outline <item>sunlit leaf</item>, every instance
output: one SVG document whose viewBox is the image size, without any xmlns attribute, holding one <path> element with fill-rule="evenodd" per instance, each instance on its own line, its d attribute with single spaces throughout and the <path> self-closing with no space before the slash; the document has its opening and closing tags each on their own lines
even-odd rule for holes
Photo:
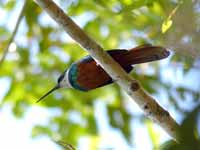
<svg viewBox="0 0 200 150">
<path fill-rule="evenodd" d="M 161 28 L 162 32 L 163 33 L 164 33 L 168 30 L 169 30 L 172 25 L 173 21 L 169 19 L 168 19 L 164 21 L 162 25 L 162 30 Z"/>
<path fill-rule="evenodd" d="M 14 0 L 10 0 L 6 3 L 5 8 L 6 9 L 9 11 L 9 10 L 13 9 L 14 5 L 15 7 L 16 1 Z"/>
<path fill-rule="evenodd" d="M 150 138 L 152 141 L 152 143 L 154 147 L 154 149 L 158 148 L 159 144 L 160 136 L 156 131 L 154 128 L 154 127 L 151 121 L 147 121 L 144 123 L 146 123 Z"/>
</svg>

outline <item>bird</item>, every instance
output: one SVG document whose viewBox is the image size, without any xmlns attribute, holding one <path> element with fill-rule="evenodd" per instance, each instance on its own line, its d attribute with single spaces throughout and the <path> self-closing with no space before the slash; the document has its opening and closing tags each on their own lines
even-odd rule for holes
<svg viewBox="0 0 200 150">
<path fill-rule="evenodd" d="M 37 100 L 37 102 L 41 101 L 43 99 L 48 95 L 58 89 L 63 88 L 70 88 L 75 89 L 81 91 L 89 91 L 110 84 L 114 82 L 113 80 L 96 61 L 89 55 L 87 55 L 81 59 L 71 64 L 71 66 L 62 73 L 57 80 L 57 84 L 50 90 L 45 94 Z M 145 44 L 134 48 L 128 49 L 117 49 L 107 50 L 106 52 L 128 73 L 132 72 L 133 66 L 133 65 L 154 61 L 160 60 L 166 58 L 170 55 L 170 53 L 166 48 L 159 46 L 153 46 L 149 44 Z"/>
</svg>

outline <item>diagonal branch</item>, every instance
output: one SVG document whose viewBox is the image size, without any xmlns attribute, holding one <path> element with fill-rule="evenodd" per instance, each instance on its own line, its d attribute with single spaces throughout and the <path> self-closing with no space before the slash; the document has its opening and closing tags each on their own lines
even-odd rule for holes
<svg viewBox="0 0 200 150">
<path fill-rule="evenodd" d="M 24 12 L 27 5 L 28 0 L 24 0 L 24 3 L 18 18 L 13 31 L 11 36 L 6 47 L 3 52 L 2 57 L 0 59 L 0 66 L 2 64 L 5 59 L 6 56 L 8 52 L 10 44 L 12 43 L 15 37 L 19 27 L 21 21 L 24 15 Z"/>
<path fill-rule="evenodd" d="M 179 132 L 179 126 L 176 122 L 170 115 L 167 111 L 162 108 L 149 94 L 147 94 L 136 80 L 131 78 L 119 65 L 119 64 L 112 59 L 104 50 L 103 52 L 103 48 L 99 45 L 84 32 L 80 27 L 75 24 L 72 19 L 65 14 L 63 10 L 58 7 L 52 0 L 35 0 L 62 28 L 78 43 L 90 53 L 90 54 L 104 69 L 118 84 L 119 86 L 123 88 L 140 107 L 144 112 L 146 116 L 150 118 L 157 123 L 173 138 L 177 141 L 179 141 L 178 130 Z"/>
</svg>

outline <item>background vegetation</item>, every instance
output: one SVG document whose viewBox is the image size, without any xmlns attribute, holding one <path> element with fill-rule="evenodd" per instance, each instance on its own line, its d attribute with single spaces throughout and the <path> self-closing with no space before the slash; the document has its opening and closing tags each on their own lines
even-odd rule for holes
<svg viewBox="0 0 200 150">
<path fill-rule="evenodd" d="M 54 85 L 58 76 L 72 63 L 88 54 L 76 43 L 34 2 L 28 1 L 24 11 L 24 15 L 15 38 L 10 46 L 5 60 L 0 65 L 0 79 L 5 80 L 9 85 L 0 102 L 0 109 L 9 105 L 12 111 L 14 116 L 20 119 L 24 117 L 29 109 L 34 106 L 40 107 L 51 110 L 51 115 L 45 119 L 45 123 L 36 125 L 32 130 L 32 136 L 46 135 L 50 138 L 54 138 L 69 142 L 76 147 L 80 138 L 86 136 L 92 141 L 91 148 L 98 147 L 102 137 L 101 136 L 99 130 L 100 123 L 96 116 L 98 105 L 104 103 L 105 111 L 110 126 L 120 132 L 130 147 L 134 146 L 134 141 L 137 137 L 133 132 L 133 124 L 138 121 L 145 124 L 154 148 L 161 144 L 155 128 L 149 120 L 145 118 L 141 112 L 137 113 L 134 112 L 135 107 L 133 103 L 121 89 L 115 84 L 114 84 L 85 93 L 70 89 L 68 90 L 60 90 L 51 95 L 43 102 L 36 104 L 36 100 Z M 172 53 L 171 57 L 165 61 L 146 64 L 141 65 L 137 65 L 131 75 L 142 83 L 143 87 L 158 100 L 160 104 L 170 112 L 179 123 L 183 122 L 184 130 L 188 141 L 187 145 L 199 145 L 199 122 L 198 111 L 199 113 L 200 87 L 200 62 L 199 58 L 200 54 L 200 2 L 197 0 L 185 0 L 181 1 L 175 0 L 81 0 L 58 0 L 57 3 L 93 38 L 106 49 L 104 50 L 118 48 L 131 48 L 146 43 L 163 46 L 170 49 Z M 7 45 L 19 13 L 23 4 L 22 1 L 6 0 L 0 0 L 0 8 L 5 14 L 0 23 L 0 54 L 2 56 Z"/>
</svg>

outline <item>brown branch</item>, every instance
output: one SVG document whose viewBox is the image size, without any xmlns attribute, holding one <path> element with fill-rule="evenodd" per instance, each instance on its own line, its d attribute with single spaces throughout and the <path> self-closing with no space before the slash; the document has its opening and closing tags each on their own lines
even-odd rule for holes
<svg viewBox="0 0 200 150">
<path fill-rule="evenodd" d="M 15 37 L 19 27 L 21 21 L 24 15 L 24 12 L 27 5 L 28 0 L 24 0 L 24 3 L 18 18 L 13 31 L 11 36 L 6 47 L 3 52 L 2 56 L 0 60 L 0 65 L 3 63 L 9 50 L 9 47 L 10 45 L 13 41 Z"/>
<path fill-rule="evenodd" d="M 144 112 L 147 116 L 157 123 L 172 137 L 176 140 L 179 141 L 178 131 L 179 127 L 179 126 L 176 122 L 170 115 L 167 111 L 163 109 L 160 105 L 156 103 L 155 99 L 145 92 L 138 82 L 134 79 L 133 79 L 120 67 L 118 63 L 113 60 L 96 42 L 86 35 L 86 33 L 75 24 L 72 19 L 65 14 L 63 10 L 62 10 L 51 0 L 35 0 L 62 28 L 78 43 L 90 53 L 90 54 L 104 69 L 113 79 L 115 81 L 123 88 L 140 107 Z"/>
</svg>

